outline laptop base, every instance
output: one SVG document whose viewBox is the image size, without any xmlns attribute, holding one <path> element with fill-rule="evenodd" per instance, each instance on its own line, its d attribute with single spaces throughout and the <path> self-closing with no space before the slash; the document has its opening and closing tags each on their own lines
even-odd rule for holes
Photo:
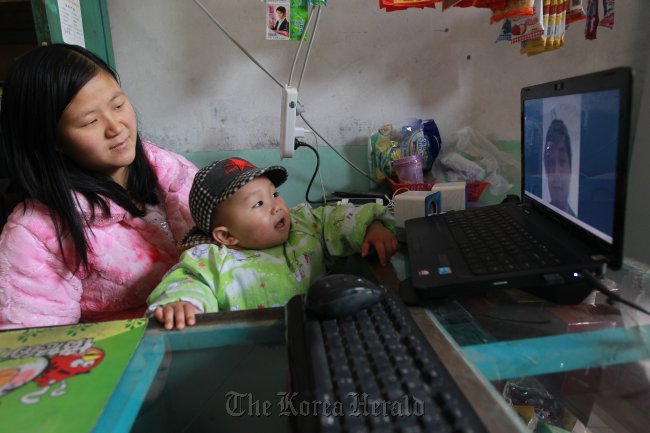
<svg viewBox="0 0 650 433">
<path fill-rule="evenodd" d="M 552 303 L 560 305 L 573 305 L 581 303 L 586 297 L 594 291 L 594 289 L 587 281 L 579 281 L 572 283 L 568 283 L 551 286 L 546 286 L 523 289 L 522 290 Z"/>
<path fill-rule="evenodd" d="M 582 280 L 577 282 L 527 288 L 522 290 L 549 302 L 558 305 L 573 305 L 581 303 L 595 289 L 587 282 Z M 411 286 L 410 277 L 400 282 L 399 292 L 405 304 L 413 306 L 420 306 L 445 300 L 445 297 L 438 298 L 424 299 L 419 296 L 412 285 Z"/>
</svg>

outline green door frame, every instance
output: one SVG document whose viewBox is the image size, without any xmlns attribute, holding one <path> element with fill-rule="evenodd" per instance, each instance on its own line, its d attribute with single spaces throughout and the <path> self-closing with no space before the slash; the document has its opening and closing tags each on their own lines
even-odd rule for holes
<svg viewBox="0 0 650 433">
<path fill-rule="evenodd" d="M 107 5 L 105 0 L 79 0 L 81 7 L 81 13 L 83 24 L 83 31 L 86 48 L 95 53 L 115 69 L 115 64 Z M 57 0 L 31 0 L 38 44 L 64 43 Z"/>
</svg>

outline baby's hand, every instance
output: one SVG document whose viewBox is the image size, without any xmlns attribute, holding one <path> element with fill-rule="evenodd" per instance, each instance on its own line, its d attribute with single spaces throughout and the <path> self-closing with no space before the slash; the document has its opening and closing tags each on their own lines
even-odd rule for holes
<svg viewBox="0 0 650 433">
<path fill-rule="evenodd" d="M 397 252 L 398 242 L 394 234 L 379 221 L 375 221 L 368 226 L 362 245 L 361 254 L 365 258 L 368 254 L 372 245 L 375 248 L 380 262 L 382 266 L 385 266 L 392 256 Z"/>
<path fill-rule="evenodd" d="M 154 316 L 160 323 L 164 325 L 165 329 L 170 330 L 174 328 L 174 324 L 178 330 L 184 329 L 186 325 L 189 326 L 193 326 L 196 322 L 195 315 L 202 312 L 197 307 L 190 303 L 181 301 L 182 302 L 176 302 L 157 307 L 154 311 Z"/>
</svg>

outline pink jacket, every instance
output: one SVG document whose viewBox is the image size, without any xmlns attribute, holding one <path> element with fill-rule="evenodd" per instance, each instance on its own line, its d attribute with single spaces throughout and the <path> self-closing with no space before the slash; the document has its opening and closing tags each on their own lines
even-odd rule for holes
<svg viewBox="0 0 650 433">
<path fill-rule="evenodd" d="M 28 199 L 25 214 L 23 204 L 19 204 L 9 217 L 0 237 L 0 329 L 71 324 L 86 322 L 142 317 L 146 308 L 146 298 L 169 268 L 178 262 L 179 255 L 174 244 L 160 227 L 139 218 L 135 218 L 114 203 L 110 201 L 111 218 L 95 217 L 90 238 L 89 263 L 88 272 L 81 269 L 74 273 L 74 267 L 63 262 L 53 224 L 47 209 L 40 201 Z M 158 178 L 161 191 L 161 205 L 174 238 L 177 242 L 194 224 L 188 208 L 188 197 L 196 167 L 183 157 L 144 141 L 144 148 Z M 82 212 L 89 211 L 88 202 L 79 194 Z M 70 239 L 63 242 L 66 251 L 72 251 Z M 68 252 L 66 259 L 74 255 Z"/>
</svg>

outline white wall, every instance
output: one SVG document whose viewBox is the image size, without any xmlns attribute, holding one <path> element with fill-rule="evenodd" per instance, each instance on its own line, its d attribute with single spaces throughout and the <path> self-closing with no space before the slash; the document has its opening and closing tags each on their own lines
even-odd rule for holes
<svg viewBox="0 0 650 433">
<path fill-rule="evenodd" d="M 330 0 L 323 12 L 299 96 L 306 109 L 305 118 L 333 145 L 365 144 L 370 131 L 385 122 L 398 122 L 412 116 L 435 119 L 444 138 L 465 125 L 473 126 L 494 140 L 519 140 L 519 89 L 524 86 L 622 65 L 632 66 L 635 74 L 632 123 L 636 124 L 642 93 L 650 65 L 650 8 L 645 0 L 617 1 L 614 29 L 599 28 L 597 40 L 584 40 L 584 20 L 569 27 L 564 48 L 532 57 L 519 54 L 519 44 L 495 43 L 501 24 L 489 24 L 490 12 L 482 9 L 412 10 L 389 13 L 379 9 L 377 0 Z M 160 145 L 178 151 L 191 151 L 271 148 L 278 145 L 280 89 L 221 32 L 192 0 L 109 0 L 108 5 L 116 62 L 124 87 L 139 112 L 142 133 Z M 203 0 L 204 5 L 261 64 L 283 81 L 287 81 L 297 42 L 266 41 L 264 35 L 264 4 L 259 0 Z M 650 263 L 650 230 L 646 229 L 650 207 L 646 193 L 650 179 L 648 150 L 650 83 L 645 84 L 645 116 L 631 132 L 646 141 L 634 143 L 625 253 Z"/>
<path fill-rule="evenodd" d="M 444 138 L 465 125 L 473 126 L 493 139 L 519 139 L 519 90 L 523 86 L 621 65 L 630 65 L 635 69 L 638 87 L 646 72 L 650 37 L 650 9 L 641 0 L 617 1 L 615 29 L 599 28 L 597 41 L 584 40 L 584 20 L 568 29 L 565 48 L 531 57 L 519 54 L 519 44 L 495 43 L 501 24 L 489 24 L 490 12 L 484 9 L 418 9 L 389 13 L 379 9 L 377 0 L 330 0 L 323 12 L 299 96 L 306 109 L 305 117 L 332 145 L 364 144 L 371 129 L 385 122 L 398 122 L 412 116 L 435 119 Z M 251 149 L 277 146 L 279 134 L 280 87 L 261 71 L 218 29 L 192 0 L 109 0 L 108 5 L 116 62 L 124 87 L 138 109 L 144 135 L 163 146 L 179 151 L 222 149 Z M 287 81 L 298 42 L 264 40 L 264 4 L 259 0 L 202 0 L 205 6 L 259 62 L 283 82 Z"/>
</svg>

